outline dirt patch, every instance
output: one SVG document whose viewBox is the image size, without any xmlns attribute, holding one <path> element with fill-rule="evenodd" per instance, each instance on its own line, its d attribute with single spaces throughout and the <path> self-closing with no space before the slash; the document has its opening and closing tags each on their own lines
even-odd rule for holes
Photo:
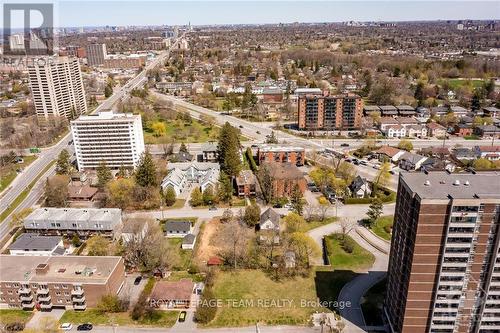
<svg viewBox="0 0 500 333">
<path fill-rule="evenodd" d="M 214 246 L 213 241 L 211 241 L 212 237 L 215 235 L 218 228 L 220 224 L 220 220 L 217 218 L 215 218 L 205 223 L 201 236 L 199 240 L 200 242 L 199 246 L 197 250 L 197 259 L 202 263 L 206 263 L 210 257 L 217 255 L 218 247 Z"/>
</svg>

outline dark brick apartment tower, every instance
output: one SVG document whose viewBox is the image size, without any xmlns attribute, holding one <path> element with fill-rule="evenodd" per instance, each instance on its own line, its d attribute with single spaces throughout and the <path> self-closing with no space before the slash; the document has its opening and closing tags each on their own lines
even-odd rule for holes
<svg viewBox="0 0 500 333">
<path fill-rule="evenodd" d="M 451 174 L 446 172 L 430 172 L 426 173 L 400 173 L 388 274 L 388 286 L 384 310 L 393 332 L 404 333 L 447 333 L 464 332 L 485 333 L 500 332 L 500 266 L 499 245 L 500 173 L 496 172 Z"/>
</svg>

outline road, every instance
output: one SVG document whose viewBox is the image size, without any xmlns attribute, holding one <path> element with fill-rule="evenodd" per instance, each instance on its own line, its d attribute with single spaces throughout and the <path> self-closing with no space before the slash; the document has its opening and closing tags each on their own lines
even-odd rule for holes
<svg viewBox="0 0 500 333">
<path fill-rule="evenodd" d="M 27 187 L 39 174 L 48 164 L 56 158 L 62 149 L 69 148 L 69 143 L 72 137 L 70 132 L 57 143 L 51 147 L 42 150 L 37 159 L 24 171 L 20 177 L 16 177 L 11 186 L 4 191 L 0 200 L 0 213 L 9 207 L 12 203 Z M 105 110 L 111 109 L 116 102 L 124 97 L 132 90 L 144 84 L 146 80 L 146 75 L 147 71 L 157 66 L 170 56 L 170 48 L 160 54 L 139 73 L 135 77 L 131 79 L 123 86 L 118 89 L 107 99 L 96 108 L 93 113 Z M 3 239 L 7 234 L 9 230 L 8 223 L 12 214 L 3 221 L 0 227 L 0 239 Z M 171 46 L 172 49 L 176 47 L 179 39 Z M 14 213 L 20 210 L 21 205 L 12 212 Z M 44 181 L 46 177 L 43 177 L 39 180 Z M 30 207 L 23 204 L 24 207 Z"/>
</svg>

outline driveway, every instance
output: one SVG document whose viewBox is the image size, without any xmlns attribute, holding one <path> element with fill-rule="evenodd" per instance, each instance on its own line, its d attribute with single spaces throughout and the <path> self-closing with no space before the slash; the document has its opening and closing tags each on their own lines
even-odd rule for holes
<svg viewBox="0 0 500 333">
<path fill-rule="evenodd" d="M 64 309 L 53 309 L 52 311 L 48 312 L 36 311 L 30 320 L 26 325 L 26 328 L 33 329 L 37 329 L 42 328 L 38 326 L 45 320 L 51 320 L 49 319 L 44 319 L 47 318 L 51 318 L 57 322 L 59 322 L 60 318 L 61 318 L 65 311 Z"/>
<path fill-rule="evenodd" d="M 140 281 L 139 285 L 134 285 L 134 281 L 140 274 L 136 273 L 132 274 L 126 276 L 124 284 L 120 291 L 118 296 L 122 299 L 130 299 L 130 308 L 132 308 L 136 303 L 142 291 L 147 283 L 148 279 L 144 278 Z"/>
</svg>

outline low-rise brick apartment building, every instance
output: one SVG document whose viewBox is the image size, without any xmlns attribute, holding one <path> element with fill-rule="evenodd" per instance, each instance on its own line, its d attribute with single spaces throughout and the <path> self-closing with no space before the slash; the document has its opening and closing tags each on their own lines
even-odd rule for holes
<svg viewBox="0 0 500 333">
<path fill-rule="evenodd" d="M 258 149 L 257 156 L 259 164 L 266 162 L 270 162 L 291 163 L 295 165 L 300 166 L 304 165 L 305 161 L 305 149 L 302 147 L 284 146 L 276 144 L 267 144 L 261 145 Z"/>
<path fill-rule="evenodd" d="M 54 308 L 82 310 L 96 306 L 103 295 L 111 294 L 116 295 L 122 287 L 125 280 L 124 265 L 122 257 L 106 256 L 101 257 L 95 256 L 22 256 L 0 255 L 0 307 L 17 308 L 29 310 L 36 308 L 42 310 L 50 311 Z"/>
<path fill-rule="evenodd" d="M 289 197 L 292 193 L 297 184 L 302 193 L 304 193 L 306 189 L 307 184 L 303 174 L 296 166 L 290 163 L 265 162 L 261 164 L 261 168 L 266 170 L 269 174 L 273 182 L 273 194 L 275 198 Z"/>
<path fill-rule="evenodd" d="M 360 96 L 353 94 L 346 94 L 342 95 L 329 96 L 317 95 L 310 95 L 300 96 L 298 102 L 298 128 L 301 130 L 315 131 L 316 130 L 338 130 L 359 129 L 361 126 L 361 122 L 363 114 L 363 102 Z"/>
<path fill-rule="evenodd" d="M 490 333 L 500 331 L 500 233 L 500 173 L 492 172 L 455 174 L 437 171 L 425 173 L 400 173 L 388 272 L 388 283 L 385 304 L 385 310 L 392 332 L 403 333 L 454 333 L 467 332 Z"/>
</svg>

